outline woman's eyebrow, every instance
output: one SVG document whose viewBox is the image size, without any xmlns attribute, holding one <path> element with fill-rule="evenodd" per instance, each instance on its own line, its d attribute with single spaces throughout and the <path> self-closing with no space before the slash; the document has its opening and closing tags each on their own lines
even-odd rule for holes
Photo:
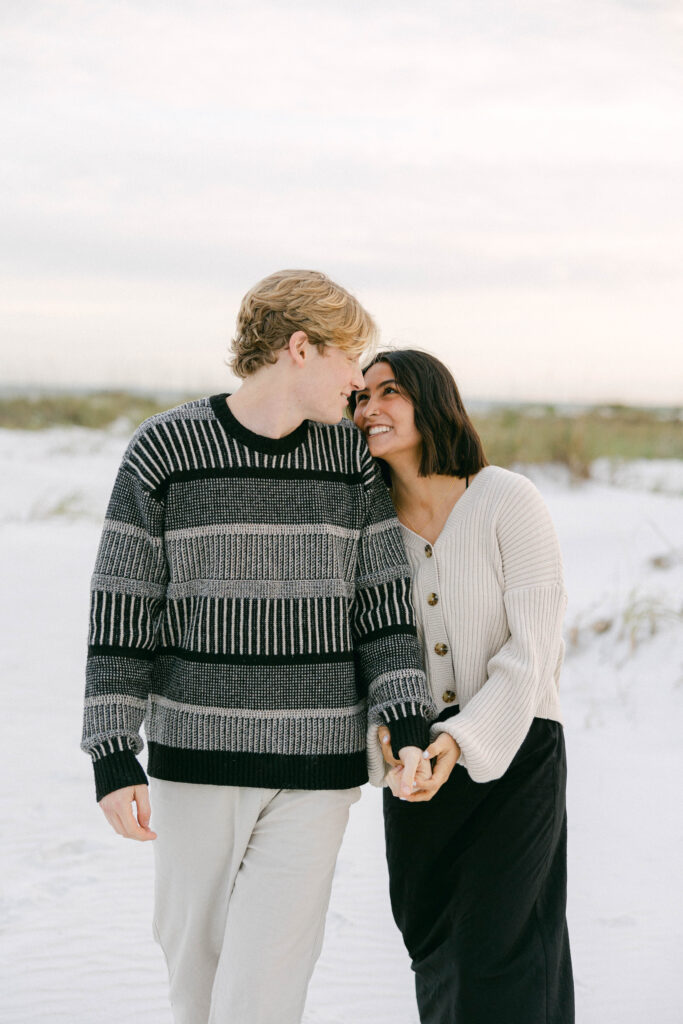
<svg viewBox="0 0 683 1024">
<path fill-rule="evenodd" d="M 381 382 L 375 386 L 376 388 L 380 388 L 388 384 L 396 384 L 396 379 L 392 378 Z M 370 388 L 366 387 L 355 392 L 356 394 L 360 394 L 366 392 L 370 390 Z"/>
</svg>

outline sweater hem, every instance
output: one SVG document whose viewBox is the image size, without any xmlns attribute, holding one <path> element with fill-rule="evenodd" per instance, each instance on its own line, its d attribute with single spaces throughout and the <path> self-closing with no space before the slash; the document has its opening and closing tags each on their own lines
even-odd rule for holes
<svg viewBox="0 0 683 1024">
<path fill-rule="evenodd" d="M 352 788 L 365 784 L 368 780 L 365 750 L 349 754 L 310 755 L 285 755 L 281 754 L 221 751 L 200 751 L 167 746 L 149 741 L 148 775 L 167 781 L 201 784 L 281 789 L 326 790 Z"/>
</svg>

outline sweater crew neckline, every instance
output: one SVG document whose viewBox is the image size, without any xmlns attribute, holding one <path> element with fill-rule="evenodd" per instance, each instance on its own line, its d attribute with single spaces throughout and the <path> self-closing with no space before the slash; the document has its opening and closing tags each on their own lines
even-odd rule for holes
<svg viewBox="0 0 683 1024">
<path fill-rule="evenodd" d="M 246 427 L 234 416 L 227 403 L 230 392 L 210 396 L 210 403 L 215 415 L 228 434 L 235 438 L 248 448 L 266 454 L 283 454 L 291 452 L 303 442 L 308 435 L 309 422 L 306 418 L 295 430 L 280 438 L 273 438 L 257 434 Z"/>
</svg>

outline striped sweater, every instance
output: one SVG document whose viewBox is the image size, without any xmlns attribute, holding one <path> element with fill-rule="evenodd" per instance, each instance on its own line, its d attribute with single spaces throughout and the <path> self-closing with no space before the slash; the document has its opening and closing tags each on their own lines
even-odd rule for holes
<svg viewBox="0 0 683 1024">
<path fill-rule="evenodd" d="M 92 756 L 98 800 L 111 790 L 147 781 L 136 755 L 143 749 L 140 730 L 144 720 L 150 776 L 176 781 L 302 789 L 348 788 L 367 781 L 366 740 L 368 724 L 390 723 L 395 746 L 427 744 L 427 721 L 436 713 L 422 670 L 405 550 L 390 500 L 360 432 L 347 420 L 333 426 L 305 421 L 285 438 L 273 439 L 254 434 L 236 420 L 222 394 L 183 405 L 143 422 L 127 448 L 111 496 L 93 576 L 82 748 Z"/>
</svg>

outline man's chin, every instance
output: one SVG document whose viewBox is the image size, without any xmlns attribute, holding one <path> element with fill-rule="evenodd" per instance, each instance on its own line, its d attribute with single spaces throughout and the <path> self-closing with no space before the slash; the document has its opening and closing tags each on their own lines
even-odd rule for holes
<svg viewBox="0 0 683 1024">
<path fill-rule="evenodd" d="M 334 412 L 324 413 L 320 413 L 313 418 L 318 422 L 328 425 L 333 425 L 339 423 L 343 419 L 344 415 L 343 411 L 335 413 Z"/>
<path fill-rule="evenodd" d="M 347 406 L 345 405 L 337 408 L 331 407 L 324 409 L 317 409 L 314 415 L 308 418 L 313 419 L 318 422 L 328 425 L 333 425 L 338 423 L 343 419 L 345 410 Z"/>
</svg>

